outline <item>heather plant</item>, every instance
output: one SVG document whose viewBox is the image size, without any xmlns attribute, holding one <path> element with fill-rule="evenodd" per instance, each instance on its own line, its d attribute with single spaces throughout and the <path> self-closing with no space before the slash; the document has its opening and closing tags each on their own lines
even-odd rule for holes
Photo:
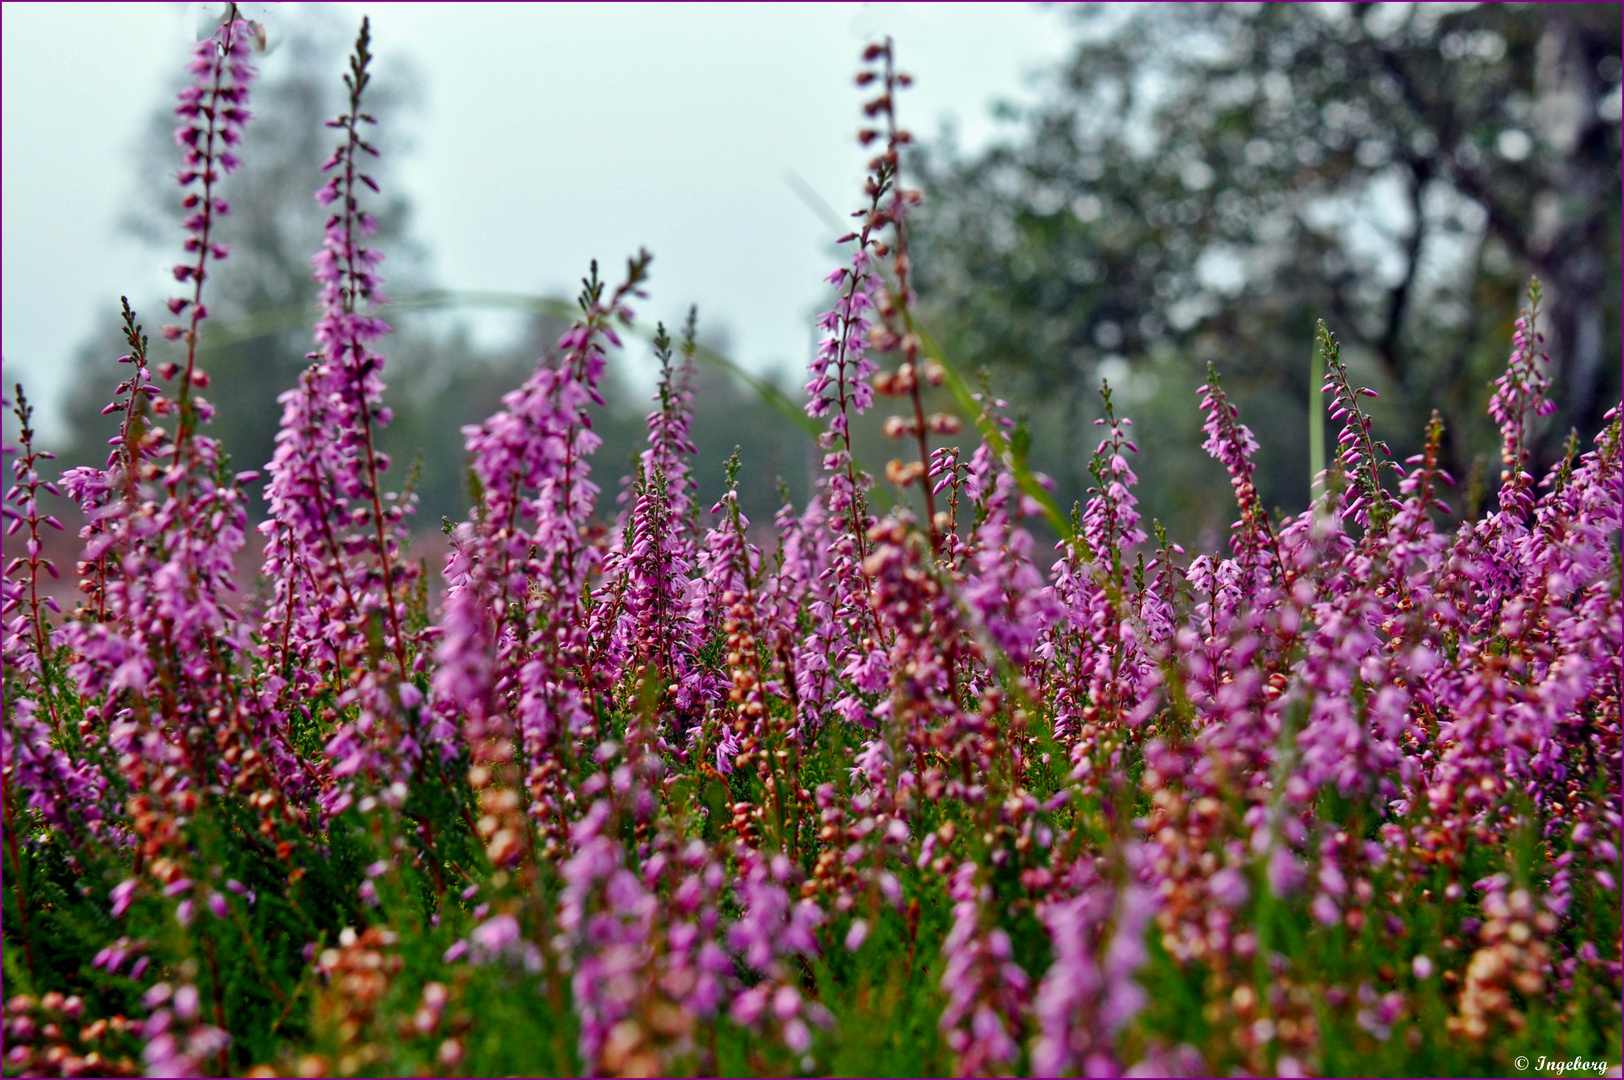
<svg viewBox="0 0 1624 1080">
<path fill-rule="evenodd" d="M 467 520 L 447 525 L 439 591 L 406 557 L 413 498 L 386 481 L 381 253 L 368 247 L 370 24 L 362 23 L 317 198 L 332 214 L 312 265 L 321 303 L 309 368 L 283 395 L 257 584 L 245 577 L 248 483 L 208 434 L 207 375 L 196 362 L 211 266 L 226 255 L 229 177 L 244 143 L 254 27 L 233 10 L 196 52 L 178 110 L 188 232 L 170 338 L 186 359 L 155 361 L 133 310 L 110 411 L 123 415 L 105 465 L 46 479 L 20 387 L 6 522 L 23 547 L 4 569 L 4 1067 L 9 1075 L 978 1074 L 1505 1073 L 1521 1055 L 1618 1064 L 1622 441 L 1619 414 L 1542 479 L 1528 471 L 1548 386 L 1534 284 L 1491 408 L 1504 440 L 1497 508 L 1477 520 L 1452 519 L 1436 414 L 1416 458 L 1393 461 L 1329 329 L 1317 337 L 1339 449 L 1301 515 L 1270 514 L 1255 488 L 1258 441 L 1211 370 L 1198 393 L 1208 452 L 1230 480 L 1238 512 L 1226 551 L 1190 554 L 1136 509 L 1135 442 L 1107 387 L 1088 500 L 1064 519 L 1024 459 L 1025 434 L 987 384 L 972 396 L 919 319 L 908 242 L 907 133 L 896 121 L 907 79 L 888 40 L 863 52 L 868 178 L 807 384 L 807 413 L 826 425 L 820 481 L 807 503 L 752 524 L 739 506 L 737 454 L 720 502 L 700 506 L 691 436 L 696 320 L 652 336 L 660 375 L 642 454 L 613 507 L 598 498 L 592 409 L 610 357 L 651 286 L 651 256 L 639 251 L 617 281 L 590 267 L 573 325 L 488 421 L 464 430 L 472 488 Z M 83 543 L 78 607 L 62 612 L 41 590 L 41 529 L 60 528 L 73 503 Z M 851 423 L 883 397 L 902 406 L 883 426 L 905 449 L 876 480 L 851 451 Z M 953 391 L 959 412 L 925 412 L 926 391 Z M 1042 552 L 1033 518 L 1059 527 L 1053 557 Z"/>
</svg>

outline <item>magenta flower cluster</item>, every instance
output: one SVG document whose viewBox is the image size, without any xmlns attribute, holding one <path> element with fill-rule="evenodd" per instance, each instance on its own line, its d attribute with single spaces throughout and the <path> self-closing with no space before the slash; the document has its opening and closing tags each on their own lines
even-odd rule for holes
<svg viewBox="0 0 1624 1080">
<path fill-rule="evenodd" d="M 573 1012 L 576 1067 L 614 1076 L 715 1071 L 718 1032 L 744 1033 L 757 1071 L 824 1069 L 894 972 L 927 1003 L 945 1064 L 963 1075 L 1323 1069 L 1335 1015 L 1373 1048 L 1443 1001 L 1441 1038 L 1485 1048 L 1580 987 L 1619 987 L 1618 937 L 1589 938 L 1592 910 L 1618 907 L 1621 455 L 1620 417 L 1541 478 L 1531 475 L 1528 431 L 1550 410 L 1534 292 L 1490 408 L 1504 440 L 1496 509 L 1451 527 L 1436 415 L 1422 453 L 1401 464 L 1378 439 L 1333 336 L 1319 331 L 1339 452 L 1301 515 L 1272 515 L 1255 486 L 1256 439 L 1212 372 L 1199 390 L 1208 453 L 1229 477 L 1238 507 L 1226 553 L 1188 554 L 1139 518 L 1130 423 L 1106 398 L 1090 493 L 1047 558 L 1031 524 L 1049 513 L 1047 484 L 1013 450 L 1006 402 L 979 394 L 974 417 L 924 410 L 956 376 L 923 331 L 911 283 L 898 92 L 890 42 L 865 52 L 867 196 L 806 383 L 808 415 L 827 421 L 819 483 L 809 503 L 753 526 L 730 490 L 708 513 L 699 505 L 691 421 L 696 328 L 654 338 L 662 372 L 644 451 L 611 513 L 591 476 L 599 386 L 649 280 L 645 252 L 612 284 L 591 267 L 574 324 L 493 417 L 463 432 L 478 499 L 449 535 L 442 599 L 431 603 L 406 558 L 412 498 L 385 490 L 382 254 L 366 246 L 368 30 L 363 27 L 318 200 L 332 211 L 313 267 L 322 305 L 309 366 L 282 398 L 258 595 L 237 596 L 250 474 L 230 474 L 211 438 L 197 349 L 208 264 L 223 257 L 221 188 L 247 124 L 249 24 L 234 18 L 198 46 L 180 106 L 190 297 L 170 301 L 187 359 L 148 370 L 147 340 L 126 306 L 130 374 L 108 408 L 124 418 L 104 468 L 70 470 L 59 487 L 82 515 L 81 604 L 63 615 L 40 592 L 45 495 L 25 405 L 5 516 L 26 549 L 5 568 L 5 836 L 123 867 L 111 887 L 89 882 L 111 927 L 151 910 L 205 965 L 151 939 L 109 938 L 94 964 L 141 991 L 143 1068 L 158 1076 L 224 1069 L 248 1032 L 230 1028 L 212 936 L 246 925 L 266 900 L 211 863 L 202 824 L 226 815 L 294 884 L 345 835 L 376 845 L 348 903 L 371 929 L 307 947 L 317 1018 L 343 1045 L 311 1068 L 375 1060 L 398 932 L 421 922 L 450 936 L 403 1032 L 435 1035 L 432 1068 L 461 1068 L 478 1035 L 450 1023 L 478 978 L 501 978 Z M 896 506 L 882 513 L 853 447 L 853 424 L 884 397 L 903 403 L 884 431 L 919 452 L 884 469 Z M 67 1069 L 45 1049 L 26 1002 L 8 1005 L 8 1069 Z M 1398 960 L 1346 986 L 1311 958 L 1351 945 Z M 1157 979 L 1201 1001 L 1203 1034 L 1168 1026 Z M 1418 910 L 1437 933 L 1426 946 L 1406 919 Z M 1267 934 L 1295 912 L 1295 945 Z"/>
</svg>

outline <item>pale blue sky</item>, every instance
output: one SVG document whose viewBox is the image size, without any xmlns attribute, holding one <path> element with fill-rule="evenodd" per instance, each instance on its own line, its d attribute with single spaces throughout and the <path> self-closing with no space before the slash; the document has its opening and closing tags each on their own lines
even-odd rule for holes
<svg viewBox="0 0 1624 1080">
<path fill-rule="evenodd" d="M 952 116 L 965 146 L 981 145 L 994 134 L 993 99 L 1031 100 L 1034 74 L 1065 53 L 1064 14 L 1036 5 L 927 4 L 721 5 L 481 5 L 368 3 L 347 5 L 354 21 L 369 13 L 380 66 L 407 55 L 423 77 L 423 110 L 414 153 L 395 173 L 416 207 L 416 232 L 430 250 L 439 285 L 569 294 L 593 256 L 615 267 L 641 244 L 656 254 L 650 315 L 669 317 L 696 300 L 707 317 L 728 328 L 735 358 L 755 369 L 803 364 L 810 336 L 807 319 L 829 267 L 828 232 L 783 179 L 791 169 L 837 209 L 856 204 L 865 156 L 853 140 L 859 97 L 850 79 L 864 38 L 887 30 L 896 37 L 902 66 L 919 80 L 902 103 L 904 123 L 926 137 Z M 135 188 L 129 149 L 184 58 L 196 16 L 177 4 L 6 4 L 3 8 L 3 311 L 0 316 L 7 385 L 21 378 L 42 405 L 44 435 L 60 437 L 54 411 L 72 375 L 70 358 L 99 310 L 115 309 L 121 291 L 150 306 L 163 295 L 162 260 L 118 235 L 115 223 Z M 481 316 L 480 334 L 501 337 L 502 316 Z"/>
</svg>

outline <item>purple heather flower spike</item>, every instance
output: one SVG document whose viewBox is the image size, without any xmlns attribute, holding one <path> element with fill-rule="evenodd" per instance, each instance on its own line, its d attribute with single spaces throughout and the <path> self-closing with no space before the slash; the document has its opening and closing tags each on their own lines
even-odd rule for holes
<svg viewBox="0 0 1624 1080">
<path fill-rule="evenodd" d="M 282 420 L 265 492 L 271 515 L 259 528 L 267 539 L 262 574 L 276 590 L 261 623 L 262 654 L 267 667 L 286 674 L 271 710 L 304 713 L 322 685 L 353 694 L 357 718 L 340 726 L 326 745 L 332 783 L 322 795 L 324 810 L 332 815 L 360 778 L 388 787 L 410 775 L 425 739 L 411 708 L 418 692 L 409 682 L 406 602 L 414 572 L 404 555 L 409 539 L 407 522 L 416 501 L 382 491 L 382 474 L 389 464 L 375 443 L 389 416 L 382 404 L 385 358 L 373 348 L 390 327 L 375 313 L 386 302 L 377 268 L 384 256 L 360 242 L 376 225 L 360 205 L 356 169 L 369 149 L 362 132 L 374 120 L 361 109 L 371 37 L 364 19 L 352 61 L 348 110 L 328 125 L 342 132 L 342 141 L 323 168 L 335 175 L 315 196 L 324 205 L 339 201 L 327 221 L 321 250 L 312 259 L 323 311 L 314 331 L 317 348 L 297 387 L 281 395 Z M 374 619 L 383 627 L 382 657 L 375 657 L 368 634 Z"/>
</svg>

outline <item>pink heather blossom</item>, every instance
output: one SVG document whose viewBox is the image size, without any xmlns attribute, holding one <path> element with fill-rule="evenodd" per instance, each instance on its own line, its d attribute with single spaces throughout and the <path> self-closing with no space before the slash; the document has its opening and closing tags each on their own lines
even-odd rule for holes
<svg viewBox="0 0 1624 1080">
<path fill-rule="evenodd" d="M 957 1075 L 985 1075 L 1011 1069 L 1018 1054 L 1019 1023 L 1028 1003 L 1030 980 L 1025 971 L 1013 961 L 1009 936 L 1002 928 L 987 926 L 991 888 L 976 881 L 977 867 L 968 861 L 955 873 L 951 886 L 954 922 L 943 947 L 945 966 L 940 982 L 949 999 L 939 1022 L 956 1060 Z"/>
<path fill-rule="evenodd" d="M 934 448 L 904 416 L 887 433 L 919 435 L 919 460 L 886 471 L 904 499 L 874 511 L 851 431 L 877 393 L 918 394 L 869 358 L 891 353 L 946 382 L 916 319 L 905 221 L 918 195 L 901 189 L 891 43 L 869 48 L 866 142 L 881 145 L 806 385 L 808 414 L 824 423 L 812 498 L 753 524 L 741 507 L 736 456 L 716 504 L 701 507 L 693 437 L 694 316 L 680 342 L 654 335 L 661 372 L 645 445 L 614 512 L 598 505 L 593 417 L 651 261 L 641 252 L 618 285 L 586 277 L 576 320 L 492 416 L 462 432 L 478 496 L 467 520 L 448 529 L 443 597 L 409 606 L 408 499 L 384 491 L 384 297 L 366 196 L 368 23 L 364 23 L 318 202 L 331 213 L 312 265 L 322 301 L 310 365 L 287 392 L 268 477 L 262 591 L 246 607 L 236 595 L 248 500 L 209 430 L 197 344 L 211 264 L 229 255 L 220 186 L 241 161 L 254 26 L 234 18 L 194 51 L 180 105 L 186 295 L 167 302 L 188 357 L 148 370 L 147 339 L 126 303 L 127 356 L 108 411 L 121 417 L 105 463 L 48 480 L 19 387 L 4 528 L 18 547 L 0 579 L 7 913 L 50 915 L 6 947 L 43 991 L 6 1002 L 7 1069 L 62 1072 L 43 1038 L 90 1007 L 56 992 L 28 950 L 72 919 L 88 963 L 143 1014 L 115 1029 L 154 1076 L 236 1069 L 243 981 L 297 996 L 300 946 L 321 1017 L 350 1008 L 369 1047 L 458 1070 L 491 1063 L 481 993 L 573 1012 L 575 1067 L 590 1074 L 699 1074 L 737 1065 L 717 1048 L 742 1046 L 755 1071 L 825 1071 L 865 1009 L 913 980 L 958 1074 L 1170 1075 L 1315 1069 L 1327 1034 L 1396 1055 L 1435 1014 L 1427 1052 L 1467 1036 L 1476 1054 L 1525 1022 L 1529 1003 L 1566 1009 L 1577 988 L 1617 987 L 1620 966 L 1593 913 L 1617 908 L 1621 819 L 1616 806 L 1624 627 L 1618 608 L 1624 429 L 1616 406 L 1599 434 L 1535 477 L 1534 425 L 1551 410 L 1534 291 L 1491 399 L 1503 470 L 1489 513 L 1451 525 L 1442 418 L 1432 417 L 1419 454 L 1394 462 L 1328 330 L 1318 332 L 1339 450 L 1301 514 L 1272 516 L 1257 488 L 1259 441 L 1212 372 L 1199 391 L 1204 447 L 1228 476 L 1238 515 L 1224 551 L 1192 554 L 1140 519 L 1132 423 L 1106 399 L 1087 492 L 1045 564 L 1027 519 L 1047 511 L 1013 439 L 1007 404 L 983 392 L 977 437 Z M 79 606 L 64 615 L 45 592 L 54 497 L 82 511 Z M 1201 998 L 1204 1023 L 1168 1034 L 1162 978 Z M 382 981 L 336 979 L 329 934 L 359 917 L 336 941 Z M 1379 937 L 1388 963 L 1318 961 Z M 435 954 L 452 971 L 422 986 L 411 964 Z M 304 937 L 236 939 L 271 925 Z"/>
<path fill-rule="evenodd" d="M 87 516 L 85 563 L 94 566 L 85 586 L 89 602 L 58 630 L 54 640 L 71 650 L 70 675 L 88 694 L 129 695 L 101 719 L 128 784 L 167 799 L 183 775 L 218 757 L 221 743 L 201 733 L 221 729 L 241 748 L 262 740 L 269 757 L 280 758 L 261 719 L 250 715 L 247 699 L 236 693 L 228 654 L 248 647 L 248 633 L 229 597 L 236 589 L 235 554 L 244 544 L 246 500 L 240 484 L 253 475 L 224 475 L 219 445 L 196 430 L 212 416 L 212 408 L 191 390 L 207 382 L 195 363 L 207 263 L 227 256 L 211 232 L 228 209 L 218 197 L 218 184 L 237 160 L 221 148 L 236 144 L 250 116 L 245 106 L 254 71 L 246 62 L 245 23 L 236 19 L 197 46 L 191 68 L 198 81 L 180 94 L 178 141 L 185 161 L 179 180 L 188 209 L 186 249 L 196 260 L 177 269 L 177 279 L 193 281 L 190 327 L 185 333 L 187 358 L 174 399 L 154 391 L 145 369 L 146 340 L 125 304 L 126 335 L 132 348 L 133 377 L 120 386 L 113 408 L 125 413 L 124 432 L 104 470 L 81 470 L 65 481 Z M 152 724 L 148 704 L 163 701 L 165 725 Z M 136 433 L 133 417 L 150 412 L 153 422 Z M 222 762 L 219 767 L 228 779 L 235 768 Z"/>
<path fill-rule="evenodd" d="M 1147 891 L 1133 886 L 1116 897 L 1114 913 L 1110 891 L 1096 881 L 1075 899 L 1050 901 L 1042 915 L 1055 949 L 1055 959 L 1033 996 L 1033 1010 L 1041 1030 L 1032 1052 L 1033 1071 L 1046 1076 L 1072 1072 L 1096 1074 L 1103 1064 L 1116 1069 L 1112 1038 L 1147 1004 L 1147 996 L 1133 976 L 1147 957 L 1143 938 L 1156 906 Z M 1115 919 L 1107 944 L 1099 948 L 1106 919 Z"/>
<path fill-rule="evenodd" d="M 390 463 L 375 442 L 391 415 L 382 403 L 384 358 L 372 347 L 390 328 L 375 312 L 386 301 L 376 269 L 383 255 L 361 243 L 377 226 L 360 204 L 361 186 L 377 187 L 361 169 L 378 152 L 363 138 L 363 125 L 374 123 L 360 108 L 369 56 L 369 26 L 364 20 L 353 63 L 348 111 L 327 125 L 344 135 L 322 170 L 334 174 L 316 196 L 323 205 L 339 204 L 326 223 L 322 249 L 312 259 L 323 311 L 315 330 L 316 349 L 298 387 L 282 394 L 283 415 L 265 493 L 271 517 L 259 527 L 267 539 L 263 574 L 276 590 L 260 626 L 265 662 L 278 675 L 272 711 L 302 710 L 322 686 L 332 685 L 343 705 L 356 707 L 357 718 L 340 726 L 326 746 L 333 780 L 322 799 L 329 812 L 360 773 L 386 784 L 408 775 L 420 756 L 423 736 L 415 723 L 418 689 L 408 684 L 405 596 L 413 574 L 404 557 L 412 499 L 382 491 L 381 475 Z M 384 664 L 371 661 L 367 629 L 374 618 L 382 625 Z"/>
<path fill-rule="evenodd" d="M 556 739 L 581 735 L 591 723 L 580 662 L 590 654 L 581 607 L 600 554 L 582 535 L 599 491 L 589 478 L 588 459 L 599 443 L 586 412 L 605 368 L 604 346 L 618 342 L 611 324 L 632 318 L 627 303 L 642 285 L 649 259 L 646 253 L 628 263 L 627 279 L 611 293 L 596 277 L 596 264 L 580 299 L 582 318 L 559 341 L 560 358 L 540 366 L 522 388 L 504 397 L 504 409 L 479 426 L 465 430 L 468 452 L 484 493 L 475 521 L 462 531 L 445 571 L 451 581 L 439 630 L 438 665 L 432 681 L 441 716 L 461 714 L 465 738 L 475 745 L 490 734 L 518 740 L 528 761 L 539 761 Z M 518 688 L 517 705 L 512 709 L 493 691 L 511 679 Z M 521 630 L 500 615 L 515 601 L 527 612 Z"/>
<path fill-rule="evenodd" d="M 594 637 L 603 644 L 596 663 L 608 683 L 616 683 L 642 669 L 669 684 L 679 731 L 692 727 L 701 700 L 720 694 L 716 679 L 707 680 L 693 660 L 704 641 L 706 604 L 698 591 L 708 587 L 695 539 L 696 485 L 689 472 L 688 457 L 696 452 L 687 432 L 692 391 L 695 312 L 690 312 L 679 367 L 673 368 L 671 342 L 662 324 L 654 341 L 662 370 L 655 398 L 661 407 L 647 416 L 648 444 L 622 498 L 632 500 L 619 534 L 604 560 L 604 602 L 594 612 Z"/>
</svg>

